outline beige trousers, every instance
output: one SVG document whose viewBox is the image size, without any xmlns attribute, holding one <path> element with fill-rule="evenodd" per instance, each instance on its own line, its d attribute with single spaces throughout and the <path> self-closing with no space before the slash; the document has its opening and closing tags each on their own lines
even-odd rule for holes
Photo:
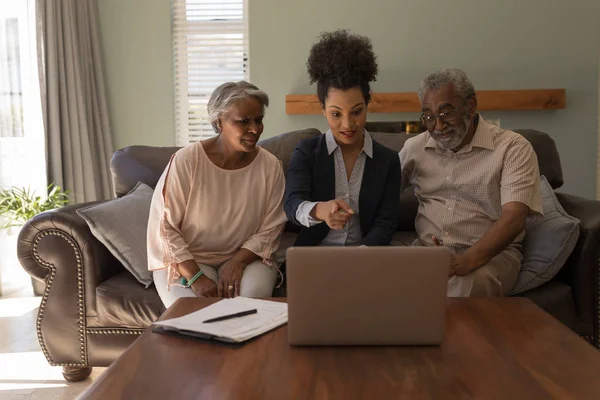
<svg viewBox="0 0 600 400">
<path fill-rule="evenodd" d="M 481 267 L 467 275 L 460 277 L 455 275 L 449 279 L 447 289 L 447 297 L 498 297 L 506 295 L 513 288 L 517 281 L 519 275 L 522 259 L 522 254 L 516 249 L 512 248 L 508 248 Z"/>
<path fill-rule="evenodd" d="M 257 260 L 248 265 L 245 269 L 240 284 L 240 296 L 258 298 L 271 297 L 277 278 L 277 270 L 266 265 L 261 260 Z M 164 305 L 168 308 L 177 298 L 184 297 L 196 297 L 193 291 L 189 288 L 183 288 L 172 284 L 169 291 L 167 288 L 167 268 L 162 269 L 153 271 L 153 278 L 158 293 Z M 218 278 L 227 262 L 216 267 L 205 265 L 198 265 L 206 276 L 218 284 Z"/>
</svg>

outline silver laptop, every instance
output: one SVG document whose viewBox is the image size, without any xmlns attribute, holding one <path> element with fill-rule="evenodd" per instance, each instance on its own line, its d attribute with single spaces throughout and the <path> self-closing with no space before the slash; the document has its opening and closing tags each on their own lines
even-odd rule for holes
<svg viewBox="0 0 600 400">
<path fill-rule="evenodd" d="M 451 252 L 444 248 L 420 247 L 391 247 L 294 247 L 287 250 L 288 343 L 295 345 L 436 345 L 442 342 L 444 331 L 446 294 Z"/>
</svg>

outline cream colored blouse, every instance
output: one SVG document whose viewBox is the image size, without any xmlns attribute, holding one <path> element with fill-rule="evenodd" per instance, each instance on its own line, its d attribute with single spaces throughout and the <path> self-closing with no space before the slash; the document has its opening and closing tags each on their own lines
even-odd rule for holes
<svg viewBox="0 0 600 400">
<path fill-rule="evenodd" d="M 240 248 L 246 248 L 259 256 L 268 265 L 275 266 L 274 252 L 278 249 L 281 234 L 286 221 L 283 205 L 285 180 L 281 161 L 261 147 L 256 157 L 247 167 L 235 170 L 225 170 L 211 162 L 200 142 L 182 148 L 172 158 L 157 184 L 152 201 L 149 218 L 147 236 L 149 270 L 169 268 L 169 283 L 181 278 L 173 266 L 186 260 L 193 259 L 199 264 L 217 266 L 233 257 Z"/>
</svg>

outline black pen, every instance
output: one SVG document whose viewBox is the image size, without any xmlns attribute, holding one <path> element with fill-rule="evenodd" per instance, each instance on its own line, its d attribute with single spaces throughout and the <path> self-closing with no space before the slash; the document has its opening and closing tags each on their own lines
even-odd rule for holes
<svg viewBox="0 0 600 400">
<path fill-rule="evenodd" d="M 208 323 L 220 321 L 235 318 L 244 316 L 257 313 L 257 309 L 251 309 L 253 310 L 249 310 L 236 313 L 218 317 L 210 319 L 203 321 L 203 323 Z"/>
</svg>

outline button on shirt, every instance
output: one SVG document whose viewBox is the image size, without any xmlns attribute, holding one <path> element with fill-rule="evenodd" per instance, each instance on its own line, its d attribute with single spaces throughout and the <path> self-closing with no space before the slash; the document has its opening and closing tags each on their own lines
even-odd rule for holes
<svg viewBox="0 0 600 400">
<path fill-rule="evenodd" d="M 403 189 L 412 185 L 420 204 L 415 222 L 418 237 L 417 245 L 433 245 L 432 236 L 436 236 L 444 245 L 458 250 L 470 247 L 479 241 L 499 218 L 503 204 L 514 201 L 523 203 L 529 207 L 530 215 L 539 216 L 543 212 L 540 191 L 539 169 L 536 155 L 531 145 L 523 136 L 488 123 L 480 116 L 472 142 L 457 152 L 440 148 L 429 133 L 425 132 L 407 141 L 400 153 Z M 514 240 L 513 245 L 521 243 L 523 236 L 523 232 Z"/>
<path fill-rule="evenodd" d="M 365 129 L 363 146 L 355 163 L 349 180 L 348 181 L 345 164 L 341 148 L 336 141 L 330 129 L 325 134 L 327 148 L 329 155 L 333 154 L 335 175 L 335 198 L 345 200 L 354 212 L 349 221 L 342 230 L 330 230 L 320 245 L 333 246 L 359 246 L 362 239 L 362 233 L 360 223 L 359 196 L 365 167 L 366 157 L 373 158 L 373 147 L 372 138 Z M 296 218 L 304 227 L 310 227 L 323 222 L 315 219 L 310 216 L 310 211 L 316 206 L 317 202 L 306 201 L 301 203 L 296 212 Z"/>
</svg>

